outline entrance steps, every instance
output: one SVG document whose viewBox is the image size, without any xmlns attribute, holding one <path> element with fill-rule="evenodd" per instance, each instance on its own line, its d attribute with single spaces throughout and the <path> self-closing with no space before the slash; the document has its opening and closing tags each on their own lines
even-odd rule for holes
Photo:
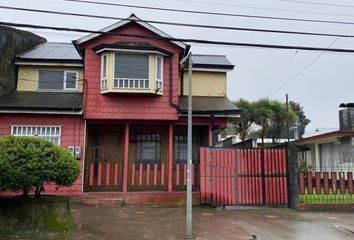
<svg viewBox="0 0 354 240">
<path fill-rule="evenodd" d="M 102 206 L 111 206 L 115 207 L 122 206 L 123 204 L 123 199 L 119 193 L 113 192 L 106 192 L 102 193 L 97 192 L 93 193 L 83 193 L 82 196 L 74 200 L 82 203 L 87 204 Z"/>
<path fill-rule="evenodd" d="M 88 204 L 106 206 L 111 206 L 132 205 L 136 205 L 147 204 L 152 205 L 175 206 L 185 206 L 186 193 L 185 191 L 181 192 L 173 192 L 151 191 L 140 191 L 138 192 L 125 192 L 127 193 L 119 192 L 85 192 L 80 196 L 76 198 L 71 197 L 73 201 Z M 193 192 L 192 194 L 193 204 L 200 204 L 200 192 Z"/>
</svg>

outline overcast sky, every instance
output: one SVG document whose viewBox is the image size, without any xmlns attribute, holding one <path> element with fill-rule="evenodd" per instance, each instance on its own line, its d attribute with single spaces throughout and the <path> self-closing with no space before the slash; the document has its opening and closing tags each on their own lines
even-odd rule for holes
<svg viewBox="0 0 354 240">
<path fill-rule="evenodd" d="M 354 102 L 354 54 L 342 53 L 330 53 L 250 48 L 230 47 L 192 44 L 192 53 L 209 54 L 224 54 L 236 66 L 234 71 L 230 72 L 228 76 L 228 96 L 232 101 L 242 97 L 251 101 L 266 97 L 285 83 L 298 75 L 290 84 L 273 94 L 270 98 L 285 101 L 285 94 L 288 93 L 290 100 L 298 102 L 303 106 L 306 114 L 312 121 L 306 130 L 311 131 L 317 128 L 338 128 L 338 105 L 343 102 Z M 68 2 L 60 0 L 17 0 L 7 1 L 0 0 L 1 5 L 50 10 L 112 16 L 117 17 L 127 17 L 133 12 L 140 18 L 148 20 L 242 27 L 343 34 L 354 34 L 354 25 L 346 25 L 257 19 L 167 12 L 159 11 Z M 354 22 L 354 0 L 327 1 L 315 0 L 301 0 L 307 2 L 311 2 L 348 5 L 350 7 L 329 6 L 301 3 L 295 1 L 277 0 L 235 0 L 231 1 L 223 0 L 175 0 L 171 1 L 153 0 L 104 0 L 108 2 L 112 2 L 147 6 L 217 12 L 297 18 Z M 312 46 L 328 48 L 334 41 L 332 48 L 349 48 L 354 49 L 354 39 L 350 38 L 321 37 L 218 30 L 181 27 L 153 24 L 158 28 L 175 37 L 241 42 Z M 22 12 L 0 9 L 0 21 L 98 30 L 116 22 L 111 20 L 52 15 L 37 13 Z M 69 42 L 84 35 L 78 33 L 58 32 L 47 30 L 26 29 L 44 37 L 49 41 L 62 42 Z M 308 65 L 317 58 L 313 64 Z"/>
</svg>

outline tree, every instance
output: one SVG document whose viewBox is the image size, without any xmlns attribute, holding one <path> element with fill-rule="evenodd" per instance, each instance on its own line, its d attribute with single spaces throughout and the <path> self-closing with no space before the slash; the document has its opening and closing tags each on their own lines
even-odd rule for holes
<svg viewBox="0 0 354 240">
<path fill-rule="evenodd" d="M 295 114 L 297 118 L 298 119 L 296 119 L 299 137 L 302 138 L 303 135 L 305 131 L 306 126 L 312 121 L 306 117 L 308 116 L 305 115 L 302 105 L 301 107 L 300 104 L 301 103 L 295 103 L 297 102 L 290 101 L 289 104 L 292 110 Z"/>
<path fill-rule="evenodd" d="M 262 139 L 262 147 L 264 147 L 264 138 L 271 138 L 273 144 L 277 142 L 280 138 L 286 138 L 287 134 L 287 121 L 289 116 L 290 126 L 294 124 L 296 117 L 293 111 L 289 107 L 289 112 L 287 111 L 286 104 L 275 100 L 261 99 L 254 103 L 254 115 L 255 123 L 261 128 L 253 134 Z"/>
<path fill-rule="evenodd" d="M 259 131 L 259 136 L 262 140 L 262 149 L 264 146 L 264 139 L 269 130 L 270 124 L 270 120 L 272 116 L 272 111 L 270 101 L 267 99 L 261 99 L 254 103 L 254 111 L 255 123 L 262 128 Z"/>
<path fill-rule="evenodd" d="M 239 134 L 242 141 L 246 139 L 246 138 L 249 134 L 249 130 L 255 119 L 254 108 L 254 104 L 247 101 L 248 100 L 243 99 L 239 99 L 239 100 L 234 102 L 234 103 L 237 107 L 241 109 L 240 117 L 238 118 L 234 118 L 230 119 L 231 123 L 235 126 L 236 130 Z"/>
<path fill-rule="evenodd" d="M 65 150 L 48 141 L 34 137 L 23 137 L 8 136 L 0 138 L 0 191 L 7 190 L 17 191 L 22 190 L 24 196 L 28 196 L 31 189 L 35 187 L 35 195 L 39 196 L 44 189 L 43 187 L 44 183 L 53 183 L 60 186 L 68 186 L 72 185 L 80 174 L 80 168 L 78 163 L 72 155 Z"/>
<path fill-rule="evenodd" d="M 289 106 L 288 110 L 287 112 L 286 104 L 275 100 L 274 100 L 270 102 L 272 113 L 270 121 L 271 121 L 271 125 L 269 133 L 269 137 L 272 138 L 272 143 L 273 143 L 277 142 L 280 138 L 287 138 L 288 132 L 287 126 L 287 122 L 289 119 L 289 126 L 295 125 L 294 124 L 296 119 L 296 115 L 295 114 Z"/>
</svg>

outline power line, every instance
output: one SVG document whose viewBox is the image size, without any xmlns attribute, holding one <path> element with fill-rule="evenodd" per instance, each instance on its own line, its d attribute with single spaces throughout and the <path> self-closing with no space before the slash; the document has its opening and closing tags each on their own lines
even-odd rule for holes
<svg viewBox="0 0 354 240">
<path fill-rule="evenodd" d="M 151 10 L 163 11 L 176 12 L 186 13 L 199 14 L 210 15 L 225 16 L 234 17 L 238 15 L 238 14 L 219 12 L 215 12 L 199 11 L 195 10 L 177 9 L 172 8 L 152 7 L 138 5 L 124 4 L 117 3 L 103 2 L 92 1 L 86 0 L 60 0 L 62 1 L 79 3 L 90 4 L 101 5 L 110 6 L 114 6 L 130 8 L 144 9 Z M 327 11 L 326 13 L 322 12 L 315 12 L 298 10 L 282 9 L 276 8 L 258 7 L 254 6 L 238 5 L 232 5 L 234 6 L 244 8 L 258 9 L 267 10 L 286 12 L 306 13 L 307 14 L 328 15 L 337 16 L 350 17 L 354 17 L 354 15 L 340 14 L 328 13 Z"/>
<path fill-rule="evenodd" d="M 353 5 L 339 4 L 328 3 L 324 3 L 309 1 L 292 0 L 277 0 L 275 1 L 286 2 L 297 3 L 313 5 L 331 6 L 337 7 L 354 8 L 354 6 Z"/>
<path fill-rule="evenodd" d="M 272 92 L 273 91 L 273 87 L 277 87 L 276 86 L 278 83 L 282 78 L 285 73 L 293 61 L 298 52 L 297 49 L 295 52 L 289 60 L 288 62 L 280 74 L 277 79 L 273 84 L 273 86 L 268 93 L 268 94 Z"/>
<path fill-rule="evenodd" d="M 296 79 L 303 73 L 323 55 L 326 51 L 323 51 L 315 58 L 306 66 L 292 78 L 286 82 L 270 94 L 267 98 L 271 97 L 273 95 L 277 92 L 282 89 L 286 86 L 292 82 Z M 337 37 L 328 47 L 328 50 L 338 39 Z"/>
<path fill-rule="evenodd" d="M 225 41 L 219 41 L 200 39 L 179 38 L 169 37 L 165 37 L 153 35 L 129 34 L 113 32 L 96 31 L 92 30 L 73 28 L 58 27 L 38 25 L 17 23 L 5 22 L 0 22 L 0 25 L 5 25 L 14 27 L 18 27 L 38 29 L 49 29 L 58 31 L 62 31 L 79 32 L 99 34 L 120 36 L 125 37 L 129 37 L 147 39 L 157 40 L 172 41 L 186 42 L 191 43 L 197 43 L 214 45 L 237 46 L 243 46 L 257 48 L 283 49 L 290 49 L 312 51 L 340 52 L 354 53 L 354 49 L 340 49 L 330 48 L 312 47 L 306 46 L 284 45 L 267 44 L 253 43 L 231 42 Z"/>
<path fill-rule="evenodd" d="M 298 3 L 316 5 L 330 6 L 343 7 L 354 8 L 354 6 L 353 5 L 337 4 L 323 3 L 307 1 L 289 0 L 273 0 L 276 1 L 283 2 Z M 174 0 L 176 1 L 192 3 L 198 3 L 210 5 L 225 6 L 242 7 L 253 8 L 255 7 L 249 6 L 240 5 L 236 4 L 224 3 L 208 2 L 196 0 Z M 270 10 L 272 9 L 270 8 L 266 8 Z M 277 8 L 276 10 L 278 10 Z"/>
<path fill-rule="evenodd" d="M 144 22 L 158 24 L 178 26 L 192 27 L 199 28 L 220 29 L 227 30 L 240 31 L 259 32 L 283 34 L 309 35 L 316 36 L 337 37 L 341 37 L 345 38 L 347 37 L 354 38 L 354 35 L 341 34 L 325 33 L 310 32 L 294 31 L 277 30 L 271 29 L 264 29 L 246 28 L 236 27 L 224 26 L 210 25 L 192 24 L 176 22 L 169 22 L 161 21 L 145 20 L 139 19 L 133 21 L 140 22 Z M 0 5 L 0 8 L 5 9 L 20 11 L 36 12 L 48 14 L 64 15 L 80 17 L 96 18 L 107 19 L 122 20 L 126 20 L 126 18 L 97 15 L 84 14 L 78 13 L 67 12 L 63 12 L 47 10 L 33 9 L 14 7 Z"/>
<path fill-rule="evenodd" d="M 257 15 L 237 14 L 229 14 L 225 16 L 229 16 L 231 17 L 250 18 L 261 19 L 276 20 L 289 21 L 308 22 L 318 23 L 335 24 L 354 25 L 354 22 L 342 21 L 321 20 L 316 19 L 312 19 L 292 18 L 281 17 L 267 16 Z M 213 13 L 207 12 L 204 13 L 207 14 L 211 14 Z M 217 3 L 210 3 L 213 4 L 219 4 Z M 181 1 L 185 1 L 183 0 L 178 0 Z M 185 0 L 188 1 L 189 3 L 189 0 Z"/>
</svg>

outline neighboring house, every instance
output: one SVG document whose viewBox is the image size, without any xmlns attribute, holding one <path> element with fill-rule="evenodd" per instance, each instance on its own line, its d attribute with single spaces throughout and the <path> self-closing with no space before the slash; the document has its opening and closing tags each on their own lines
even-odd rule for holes
<svg viewBox="0 0 354 240">
<path fill-rule="evenodd" d="M 43 137 L 70 150 L 81 161 L 83 172 L 74 187 L 66 188 L 66 193 L 80 195 L 84 192 L 121 192 L 124 199 L 129 198 L 129 194 L 139 191 L 155 191 L 147 202 L 162 198 L 161 194 L 168 193 L 173 194 L 186 188 L 187 124 L 188 65 L 183 61 L 188 54 L 190 47 L 182 42 L 162 40 L 154 37 L 169 37 L 170 36 L 149 24 L 140 21 L 134 14 L 127 19 L 100 30 L 111 34 L 91 34 L 75 41 L 71 44 L 55 43 L 45 43 L 17 57 L 16 62 L 19 69 L 17 91 L 0 99 L 0 135 L 33 135 Z M 224 56 L 214 55 L 193 55 L 193 88 L 193 141 L 194 189 L 199 190 L 199 146 L 214 146 L 215 134 L 226 127 L 227 117 L 238 116 L 239 111 L 226 96 L 227 88 L 227 72 L 235 68 Z M 151 37 L 145 38 L 123 36 L 127 34 L 146 35 Z"/>
<path fill-rule="evenodd" d="M 330 170 L 348 170 L 354 168 L 354 104 L 341 104 L 340 106 L 339 115 L 340 129 L 338 130 L 315 135 L 298 140 L 296 143 L 300 148 L 298 155 L 298 160 L 305 160 L 309 166 L 310 165 L 317 170 L 325 171 Z"/>
</svg>

